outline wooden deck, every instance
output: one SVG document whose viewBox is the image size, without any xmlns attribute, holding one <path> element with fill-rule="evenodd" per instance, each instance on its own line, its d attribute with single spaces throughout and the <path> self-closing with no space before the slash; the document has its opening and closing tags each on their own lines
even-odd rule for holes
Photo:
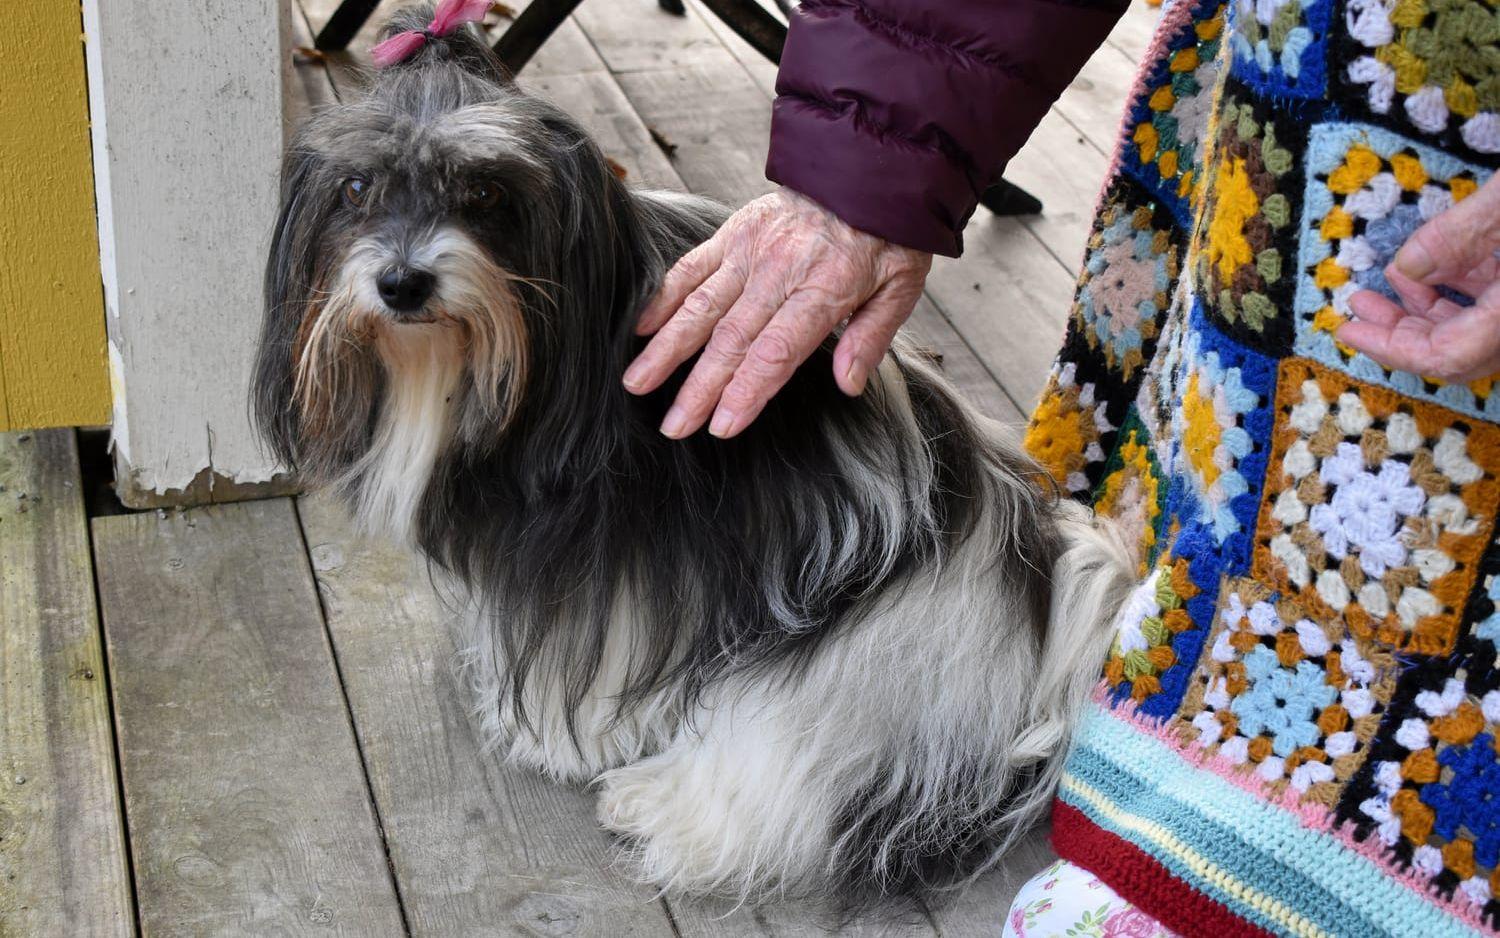
<svg viewBox="0 0 1500 938">
<path fill-rule="evenodd" d="M 173 935 L 818 935 L 826 911 L 787 901 L 748 906 L 664 898 L 631 878 L 594 822 L 590 796 L 499 765 L 478 751 L 436 598 L 408 558 L 383 545 L 356 540 L 338 509 L 318 499 L 276 499 L 170 513 L 91 511 L 74 431 L 0 435 L 0 936 Z M 1047 118 L 1007 175 L 1046 201 L 1041 218 L 994 219 L 981 209 L 968 230 L 966 258 L 938 263 L 912 324 L 981 407 L 1017 425 L 1040 390 L 1057 343 L 1125 87 L 1148 36 L 1153 10 L 1136 7 Z M 683 20 L 659 12 L 650 0 L 592 0 L 523 74 L 523 83 L 578 115 L 637 184 L 685 188 L 738 204 L 768 189 L 762 174 L 774 70 L 696 9 Z M 843 928 L 856 935 L 996 935 L 1010 894 L 1049 857 L 1041 832 L 970 889 L 943 896 L 901 916 L 878 916 Z M 353 87 L 345 62 L 298 64 L 292 117 Z M 302 44 L 332 8 L 331 0 L 302 0 L 295 25 Z"/>
</svg>

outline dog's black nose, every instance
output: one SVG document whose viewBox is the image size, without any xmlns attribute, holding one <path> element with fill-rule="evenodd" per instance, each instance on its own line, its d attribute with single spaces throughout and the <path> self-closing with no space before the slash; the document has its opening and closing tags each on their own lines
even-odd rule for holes
<svg viewBox="0 0 1500 938">
<path fill-rule="evenodd" d="M 379 294 L 386 305 L 395 312 L 414 312 L 421 309 L 433 293 L 436 278 L 427 271 L 402 267 L 391 267 L 379 274 L 377 278 L 377 286 Z"/>
</svg>

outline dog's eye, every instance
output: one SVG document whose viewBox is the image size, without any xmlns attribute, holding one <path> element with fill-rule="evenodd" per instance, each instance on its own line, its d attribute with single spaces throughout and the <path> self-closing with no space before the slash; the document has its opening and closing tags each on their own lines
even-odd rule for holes
<svg viewBox="0 0 1500 938">
<path fill-rule="evenodd" d="M 468 195 L 468 203 L 476 208 L 485 209 L 492 209 L 500 203 L 503 197 L 503 192 L 499 186 L 491 182 L 478 182 L 471 186 Z"/>
<path fill-rule="evenodd" d="M 362 206 L 368 194 L 370 186 L 368 181 L 359 177 L 351 177 L 344 181 L 342 188 L 343 196 L 348 203 L 356 208 Z"/>
</svg>

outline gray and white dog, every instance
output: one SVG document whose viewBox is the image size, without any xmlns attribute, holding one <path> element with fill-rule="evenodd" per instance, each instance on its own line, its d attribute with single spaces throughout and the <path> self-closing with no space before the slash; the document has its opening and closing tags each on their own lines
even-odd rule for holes
<svg viewBox="0 0 1500 938">
<path fill-rule="evenodd" d="M 310 483 L 339 492 L 365 526 L 412 544 L 462 599 L 467 667 L 487 743 L 555 780 L 596 783 L 601 823 L 624 836 L 647 877 L 670 889 L 738 894 L 892 892 L 928 886 L 981 869 L 1044 812 L 1074 719 L 1095 679 L 1113 616 L 1135 574 L 1130 550 L 1078 505 L 1057 499 L 1041 471 L 902 338 L 857 399 L 843 396 L 831 381 L 831 345 L 819 350 L 740 438 L 669 441 L 655 430 L 682 377 L 644 399 L 626 393 L 620 375 L 642 341 L 632 333 L 638 311 L 673 261 L 716 229 L 726 210 L 700 198 L 627 189 L 577 122 L 511 83 L 477 34 L 467 30 L 431 41 L 409 61 L 376 74 L 366 95 L 315 114 L 286 153 L 254 389 L 257 424 L 266 441 Z M 391 29 L 421 27 L 428 10 L 400 12 Z"/>
</svg>

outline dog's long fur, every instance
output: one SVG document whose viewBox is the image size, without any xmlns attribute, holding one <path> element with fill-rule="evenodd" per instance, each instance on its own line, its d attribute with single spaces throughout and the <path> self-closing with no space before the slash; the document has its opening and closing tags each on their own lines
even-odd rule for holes
<svg viewBox="0 0 1500 938">
<path fill-rule="evenodd" d="M 740 438 L 668 441 L 655 430 L 682 377 L 643 399 L 626 394 L 619 377 L 642 341 L 632 334 L 637 312 L 673 261 L 716 229 L 726 210 L 699 198 L 626 189 L 576 122 L 512 85 L 476 35 L 433 40 L 413 61 L 377 74 L 367 96 L 317 113 L 285 156 L 281 209 L 266 277 L 266 313 L 253 393 L 258 426 L 279 457 L 347 500 L 363 524 L 414 544 L 463 607 L 467 668 L 488 742 L 558 780 L 598 783 L 600 820 L 626 836 L 649 878 L 669 888 L 733 892 L 920 888 L 981 868 L 1043 812 L 1069 733 L 1108 643 L 1108 622 L 1133 577 L 1131 553 L 1072 502 L 1059 502 L 1041 473 L 912 346 L 899 339 L 860 398 L 845 398 L 831 382 L 831 344 L 819 350 Z M 394 263 L 431 270 L 438 285 L 419 322 L 402 321 L 375 294 L 375 275 Z M 466 202 L 478 181 L 501 187 L 505 201 L 483 211 Z M 422 27 L 427 10 L 401 12 L 390 29 Z M 368 182 L 362 205 L 341 194 L 351 176 Z"/>
</svg>

